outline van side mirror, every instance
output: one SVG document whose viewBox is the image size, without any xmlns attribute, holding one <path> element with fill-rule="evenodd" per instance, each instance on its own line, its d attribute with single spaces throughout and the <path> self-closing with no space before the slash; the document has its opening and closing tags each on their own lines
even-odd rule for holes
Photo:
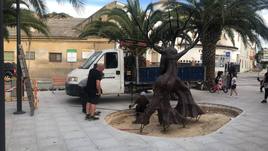
<svg viewBox="0 0 268 151">
<path fill-rule="evenodd" d="M 120 75 L 120 71 L 118 69 L 116 72 L 116 75 Z"/>
</svg>

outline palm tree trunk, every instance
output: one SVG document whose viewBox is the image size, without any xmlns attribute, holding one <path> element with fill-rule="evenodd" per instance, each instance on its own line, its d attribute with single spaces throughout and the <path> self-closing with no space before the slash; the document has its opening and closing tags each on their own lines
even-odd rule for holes
<svg viewBox="0 0 268 151">
<path fill-rule="evenodd" d="M 210 43 L 206 44 L 208 43 L 203 43 L 202 56 L 203 65 L 206 67 L 206 81 L 207 81 L 209 86 L 211 86 L 213 83 L 213 81 L 215 77 L 215 62 L 216 48 L 216 44 Z"/>
<path fill-rule="evenodd" d="M 215 63 L 216 47 L 217 43 L 220 39 L 221 35 L 221 31 L 217 31 L 214 30 L 210 31 L 205 34 L 204 35 L 201 40 L 202 44 L 202 60 L 203 64 L 206 68 L 206 79 L 208 86 L 212 86 L 215 76 Z"/>
</svg>

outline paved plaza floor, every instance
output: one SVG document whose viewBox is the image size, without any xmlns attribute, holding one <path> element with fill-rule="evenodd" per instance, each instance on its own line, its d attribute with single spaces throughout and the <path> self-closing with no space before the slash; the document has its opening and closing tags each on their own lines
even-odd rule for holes
<svg viewBox="0 0 268 151">
<path fill-rule="evenodd" d="M 27 102 L 24 102 L 23 107 L 27 113 L 22 115 L 15 115 L 11 114 L 15 111 L 16 104 L 13 102 L 6 103 L 6 130 L 7 150 L 10 151 L 268 151 L 268 104 L 260 104 L 264 94 L 259 92 L 259 86 L 256 79 L 257 73 L 245 73 L 238 76 L 238 90 L 239 96 L 231 96 L 222 93 L 218 94 L 212 94 L 205 91 L 191 90 L 197 103 L 207 103 L 222 104 L 239 108 L 243 110 L 243 113 L 215 132 L 205 136 L 192 137 L 186 138 L 163 138 L 138 135 L 117 130 L 106 124 L 104 120 L 104 116 L 117 110 L 127 109 L 131 98 L 127 95 L 119 96 L 103 96 L 98 106 L 98 110 L 102 111 L 101 118 L 99 121 L 85 121 L 83 112 L 81 114 L 81 106 L 79 103 L 79 99 L 67 96 L 64 91 L 59 91 L 54 94 L 50 92 L 39 92 L 40 106 L 36 112 L 34 117 L 29 116 L 29 108 Z"/>
</svg>

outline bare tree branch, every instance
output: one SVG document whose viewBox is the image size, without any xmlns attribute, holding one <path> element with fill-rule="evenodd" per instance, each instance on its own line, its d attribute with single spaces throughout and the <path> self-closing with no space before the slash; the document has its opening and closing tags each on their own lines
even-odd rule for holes
<svg viewBox="0 0 268 151">
<path fill-rule="evenodd" d="M 175 56 L 176 59 L 178 60 L 179 59 L 184 55 L 191 49 L 199 42 L 199 34 L 198 36 L 195 40 L 189 47 L 185 48 L 186 49 L 182 51 Z"/>
<path fill-rule="evenodd" d="M 133 13 L 132 10 L 133 12 L 132 8 L 128 8 L 130 9 L 130 14 L 131 14 L 133 19 L 137 25 L 139 29 L 144 36 L 147 42 L 148 44 L 149 42 L 149 47 L 153 48 L 154 50 L 161 54 L 164 52 L 162 48 L 157 46 L 152 42 L 148 36 L 148 33 L 145 33 L 138 21 L 136 17 L 136 15 L 135 17 Z"/>
<path fill-rule="evenodd" d="M 174 36 L 172 40 L 172 43 L 173 41 L 175 46 L 175 43 L 177 36 L 179 33 L 179 32 L 183 32 L 183 29 L 184 31 L 186 27 L 190 21 L 191 17 L 192 19 L 193 12 L 191 12 L 188 19 L 186 21 L 182 28 L 177 28 L 177 29 Z M 177 11 L 176 12 L 177 14 Z"/>
</svg>

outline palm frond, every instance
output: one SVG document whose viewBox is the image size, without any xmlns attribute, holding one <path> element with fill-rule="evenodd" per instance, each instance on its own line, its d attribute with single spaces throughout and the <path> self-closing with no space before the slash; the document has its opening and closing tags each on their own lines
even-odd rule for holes
<svg viewBox="0 0 268 151">
<path fill-rule="evenodd" d="M 32 5 L 34 9 L 37 13 L 37 14 L 41 16 L 47 13 L 47 10 L 44 0 L 28 0 L 31 5 Z"/>
<path fill-rule="evenodd" d="M 66 2 L 70 2 L 68 3 L 73 4 L 71 5 L 77 9 L 82 8 L 85 3 L 85 1 L 83 0 L 57 0 L 57 2 L 61 3 Z"/>
</svg>

